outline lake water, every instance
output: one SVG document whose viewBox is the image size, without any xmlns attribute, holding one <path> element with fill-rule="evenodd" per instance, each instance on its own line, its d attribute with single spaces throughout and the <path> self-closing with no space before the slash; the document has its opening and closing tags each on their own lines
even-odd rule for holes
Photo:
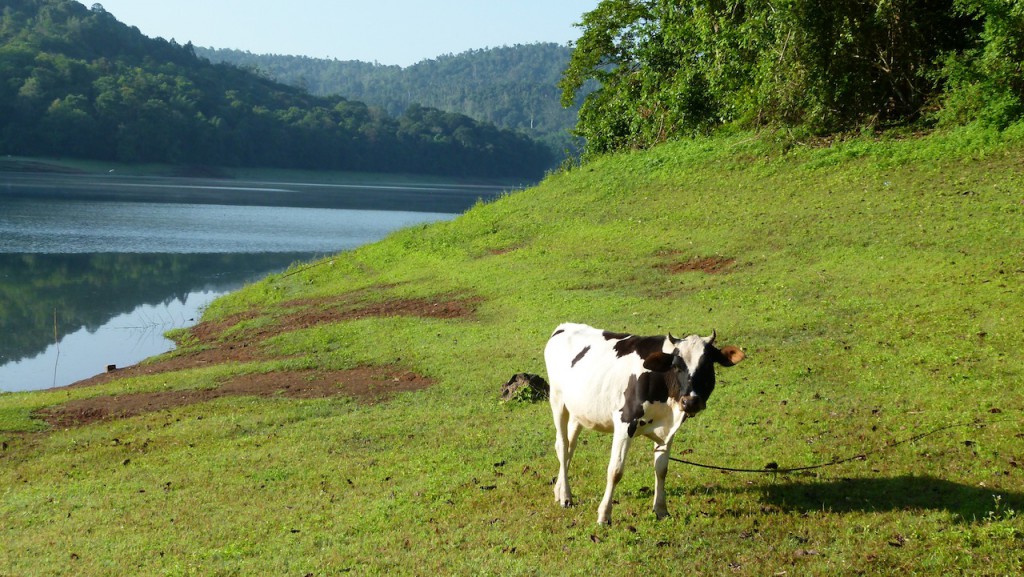
<svg viewBox="0 0 1024 577">
<path fill-rule="evenodd" d="M 128 366 L 174 347 L 163 335 L 167 330 L 191 326 L 213 299 L 294 264 L 373 242 L 402 227 L 452 218 L 480 198 L 491 199 L 502 191 L 496 187 L 381 185 L 323 185 L 154 179 L 107 179 L 45 175 L 0 175 L 0 391 L 34 390 L 69 384 L 104 371 L 107 365 Z"/>
</svg>

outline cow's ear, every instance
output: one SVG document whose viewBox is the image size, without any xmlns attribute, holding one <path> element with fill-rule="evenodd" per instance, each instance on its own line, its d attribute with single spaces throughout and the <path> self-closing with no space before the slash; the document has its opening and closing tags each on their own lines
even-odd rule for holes
<svg viewBox="0 0 1024 577">
<path fill-rule="evenodd" d="M 672 358 L 672 367 L 675 369 L 680 370 L 684 372 L 688 372 L 688 368 L 685 362 L 682 358 L 677 351 L 673 353 Z"/>
<path fill-rule="evenodd" d="M 733 346 L 726 346 L 721 349 L 716 361 L 723 366 L 730 367 L 742 361 L 745 357 L 745 353 L 737 347 Z"/>
<path fill-rule="evenodd" d="M 673 360 L 673 355 L 668 354 L 661 351 L 657 351 L 647 356 L 644 360 L 643 364 L 644 368 L 650 371 L 661 372 L 665 372 L 671 369 Z"/>
</svg>

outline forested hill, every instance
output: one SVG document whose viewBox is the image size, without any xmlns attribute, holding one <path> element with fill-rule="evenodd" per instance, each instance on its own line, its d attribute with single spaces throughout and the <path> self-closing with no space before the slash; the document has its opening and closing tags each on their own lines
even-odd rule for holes
<svg viewBox="0 0 1024 577">
<path fill-rule="evenodd" d="M 476 119 L 521 132 L 546 143 L 558 153 L 575 146 L 570 132 L 576 121 L 579 106 L 561 107 L 558 84 L 571 56 L 571 48 L 554 43 L 538 43 L 467 51 L 454 55 L 444 55 L 405 67 L 373 63 L 283 55 L 261 54 L 229 49 L 195 48 L 196 53 L 215 62 L 224 62 L 256 70 L 277 81 L 304 88 L 319 96 L 338 95 L 380 107 L 393 116 L 401 115 L 410 105 L 417 104 L 468 115 Z"/>
<path fill-rule="evenodd" d="M 414 105 L 398 116 L 340 96 L 318 96 L 228 64 L 215 64 L 196 55 L 193 45 L 145 37 L 138 29 L 121 23 L 98 3 L 89 8 L 72 0 L 5 0 L 0 21 L 0 154 L 73 157 L 124 162 L 160 162 L 187 165 L 248 166 L 437 174 L 459 176 L 537 178 L 556 162 L 547 147 L 523 135 L 454 113 Z"/>
</svg>

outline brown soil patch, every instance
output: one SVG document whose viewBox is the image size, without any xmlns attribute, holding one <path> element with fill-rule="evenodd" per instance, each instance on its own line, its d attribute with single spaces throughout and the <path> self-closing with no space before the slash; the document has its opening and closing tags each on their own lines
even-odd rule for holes
<svg viewBox="0 0 1024 577">
<path fill-rule="evenodd" d="M 97 375 L 73 384 L 68 387 L 91 386 L 108 382 L 114 379 L 176 371 L 231 362 L 249 362 L 272 359 L 261 344 L 264 340 L 282 334 L 323 324 L 374 317 L 399 316 L 451 319 L 472 317 L 481 301 L 478 297 L 444 297 L 409 299 L 395 299 L 372 303 L 352 303 L 350 294 L 339 298 L 298 300 L 281 303 L 277 308 L 293 311 L 272 322 L 225 336 L 226 331 L 242 322 L 256 319 L 259 315 L 254 312 L 236 314 L 214 322 L 202 322 L 189 329 L 188 347 L 160 360 L 136 365 Z"/>
<path fill-rule="evenodd" d="M 271 358 L 261 353 L 259 345 L 233 342 L 210 348 L 195 350 L 186 350 L 157 361 L 139 364 L 96 375 L 67 386 L 67 388 L 78 388 L 102 384 L 117 379 L 171 372 L 233 362 L 250 362 Z"/>
<path fill-rule="evenodd" d="M 407 299 L 395 299 L 379 302 L 363 303 L 353 307 L 347 299 L 293 301 L 281 304 L 282 308 L 301 307 L 299 311 L 285 318 L 282 323 L 289 327 L 305 328 L 326 322 L 336 322 L 374 317 L 409 316 L 445 319 L 464 318 L 473 317 L 481 299 L 474 297 L 464 297 L 451 296 L 445 297 Z"/>
<path fill-rule="evenodd" d="M 735 259 L 726 257 L 694 257 L 686 261 L 667 262 L 657 265 L 657 267 L 670 273 L 675 274 L 690 272 L 701 272 L 709 274 L 718 274 L 727 272 L 735 264 Z"/>
<path fill-rule="evenodd" d="M 98 397 L 73 401 L 39 411 L 35 414 L 53 427 L 62 428 L 85 425 L 106 420 L 131 417 L 231 396 L 285 397 L 306 399 L 339 396 L 353 397 L 372 403 L 385 401 L 398 392 L 423 389 L 434 384 L 430 379 L 396 367 L 380 367 L 335 371 L 319 371 L 311 370 L 239 375 L 230 379 L 217 388 L 204 390 L 167 391 Z"/>
<path fill-rule="evenodd" d="M 201 322 L 193 326 L 189 329 L 189 333 L 192 338 L 201 343 L 207 343 L 218 339 L 223 332 L 241 322 L 254 319 L 259 316 L 256 311 L 248 311 L 243 313 L 237 313 L 215 322 L 207 321 Z"/>
<path fill-rule="evenodd" d="M 275 308 L 291 311 L 273 322 L 263 326 L 250 329 L 231 336 L 229 340 L 249 343 L 263 340 L 279 334 L 331 323 L 375 317 L 406 316 L 447 319 L 468 318 L 473 316 L 481 300 L 477 297 L 466 297 L 451 295 L 430 298 L 394 299 L 378 302 L 353 302 L 355 295 L 345 295 L 336 298 L 292 300 L 281 303 Z M 204 322 L 190 328 L 191 337 L 200 343 L 208 343 L 222 339 L 224 333 L 241 322 L 256 319 L 259 315 L 248 312 L 231 316 L 215 322 Z"/>
<path fill-rule="evenodd" d="M 243 322 L 256 320 L 260 315 L 255 311 L 247 311 L 213 322 L 202 322 L 191 328 L 183 349 L 157 361 L 140 364 L 97 375 L 68 386 L 76 388 L 96 385 L 122 378 L 162 373 L 235 362 L 241 363 L 273 359 L 261 342 L 274 336 L 318 325 L 372 317 L 407 316 L 448 319 L 472 317 L 482 299 L 455 295 L 444 295 L 432 298 L 394 299 L 378 302 L 363 302 L 366 291 L 329 299 L 305 299 L 281 303 L 276 309 L 290 311 L 264 324 L 228 334 L 229 329 Z M 298 371 L 236 376 L 215 389 L 195 391 L 174 391 L 101 397 L 75 401 L 40 411 L 37 416 L 56 427 L 82 425 L 101 420 L 128 417 L 233 395 L 280 396 L 295 398 L 350 396 L 366 401 L 383 401 L 396 392 L 421 389 L 433 383 L 427 378 L 396 367 L 380 368 L 363 367 L 358 369 L 338 371 Z"/>
<path fill-rule="evenodd" d="M 498 256 L 511 253 L 519 249 L 519 246 L 510 246 L 508 247 L 495 249 L 491 249 L 487 251 L 489 255 Z"/>
</svg>

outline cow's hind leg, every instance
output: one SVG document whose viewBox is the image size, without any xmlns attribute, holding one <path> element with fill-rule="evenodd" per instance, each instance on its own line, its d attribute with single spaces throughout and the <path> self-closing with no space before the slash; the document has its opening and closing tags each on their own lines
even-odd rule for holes
<svg viewBox="0 0 1024 577">
<path fill-rule="evenodd" d="M 552 395 L 551 403 L 556 434 L 555 445 L 556 454 L 559 462 L 559 469 L 554 488 L 555 500 L 563 507 L 568 507 L 572 505 L 572 498 L 568 480 L 568 469 L 575 443 L 575 438 L 570 433 L 570 422 L 574 422 L 565 406 Z"/>
<path fill-rule="evenodd" d="M 568 467 L 570 465 L 574 455 L 579 435 L 582 429 L 582 426 L 579 421 L 570 415 L 568 426 L 568 453 L 566 462 Z"/>
</svg>

